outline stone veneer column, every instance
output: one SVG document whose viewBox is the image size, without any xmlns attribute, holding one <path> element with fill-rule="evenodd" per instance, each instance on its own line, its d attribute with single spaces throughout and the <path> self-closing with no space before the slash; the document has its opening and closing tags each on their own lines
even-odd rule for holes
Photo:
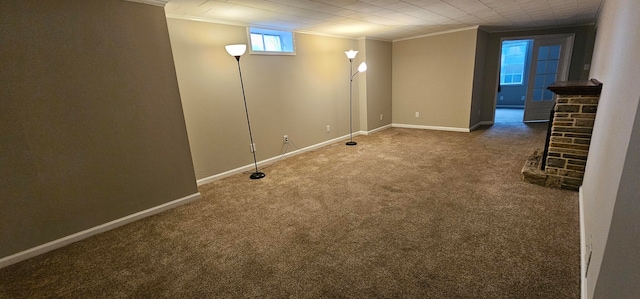
<svg viewBox="0 0 640 299">
<path fill-rule="evenodd" d="M 545 185 L 575 190 L 581 186 L 587 161 L 589 147 L 602 84 L 595 80 L 584 82 L 557 82 L 547 88 L 557 94 L 554 119 L 552 124 L 545 170 L 547 176 Z"/>
</svg>

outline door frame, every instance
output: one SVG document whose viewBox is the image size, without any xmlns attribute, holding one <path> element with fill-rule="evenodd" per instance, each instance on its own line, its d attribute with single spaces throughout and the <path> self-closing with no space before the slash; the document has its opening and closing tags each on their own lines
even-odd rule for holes
<svg viewBox="0 0 640 299">
<path fill-rule="evenodd" d="M 536 39 L 559 38 L 567 38 L 568 40 L 567 45 L 568 51 L 565 52 L 567 56 L 567 62 L 565 66 L 564 66 L 567 79 L 569 74 L 570 69 L 574 43 L 575 39 L 575 33 L 563 33 L 561 34 L 535 35 L 528 35 L 509 37 L 501 37 L 498 48 L 496 82 L 497 83 L 494 90 L 493 97 L 494 102 L 493 105 L 493 123 L 495 123 L 495 112 L 497 104 L 498 89 L 500 85 L 500 74 L 502 51 L 502 42 L 510 40 L 527 40 L 525 39 L 533 40 L 534 43 Z M 528 95 L 529 84 L 527 82 L 527 97 Z M 524 117 L 523 120 L 524 123 Z"/>
</svg>

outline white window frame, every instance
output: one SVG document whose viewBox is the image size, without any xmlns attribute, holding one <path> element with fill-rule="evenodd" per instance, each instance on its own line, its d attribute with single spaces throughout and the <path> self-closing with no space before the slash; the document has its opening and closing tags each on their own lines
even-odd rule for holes
<svg viewBox="0 0 640 299">
<path fill-rule="evenodd" d="M 296 55 L 295 38 L 294 32 L 281 30 L 258 27 L 247 27 L 247 33 L 249 44 L 249 54 L 266 55 Z M 272 36 L 278 36 L 282 47 L 282 51 L 268 51 L 254 50 L 253 47 L 252 33 L 265 35 Z"/>
</svg>

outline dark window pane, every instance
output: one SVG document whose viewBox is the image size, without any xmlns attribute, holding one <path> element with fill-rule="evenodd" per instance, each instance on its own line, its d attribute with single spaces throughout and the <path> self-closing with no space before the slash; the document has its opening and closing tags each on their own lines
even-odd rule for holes
<svg viewBox="0 0 640 299">
<path fill-rule="evenodd" d="M 549 48 L 548 46 L 544 46 L 539 48 L 538 59 L 539 60 L 545 60 L 548 58 L 549 52 Z"/>
<path fill-rule="evenodd" d="M 549 59 L 559 59 L 560 52 L 560 48 L 562 48 L 558 45 L 554 46 L 551 46 L 549 50 Z"/>
<path fill-rule="evenodd" d="M 546 73 L 550 74 L 554 74 L 557 73 L 558 64 L 558 60 L 550 60 L 547 62 L 547 66 Z"/>
<path fill-rule="evenodd" d="M 544 90 L 543 100 L 548 101 L 553 100 L 553 92 L 549 91 L 551 90 Z"/>
<path fill-rule="evenodd" d="M 537 63 L 536 74 L 542 74 L 546 73 L 546 61 L 538 61 Z"/>
<path fill-rule="evenodd" d="M 543 95 L 542 89 L 539 89 L 535 88 L 533 92 L 533 101 L 540 101 L 542 98 L 542 93 Z"/>
</svg>

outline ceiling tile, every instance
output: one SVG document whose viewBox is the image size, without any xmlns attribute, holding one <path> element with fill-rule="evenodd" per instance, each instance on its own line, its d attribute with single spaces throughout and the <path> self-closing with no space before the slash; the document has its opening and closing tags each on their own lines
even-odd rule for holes
<svg viewBox="0 0 640 299">
<path fill-rule="evenodd" d="M 365 36 L 385 40 L 392 40 L 478 25 L 493 29 L 507 30 L 515 28 L 521 29 L 563 25 L 575 25 L 595 22 L 596 15 L 603 0 L 170 0 L 165 7 L 166 17 L 198 19 L 241 25 L 258 24 L 262 26 L 356 38 Z M 143 2 L 150 0 L 130 0 Z M 166 0 L 152 0 L 164 2 Z"/>
</svg>

